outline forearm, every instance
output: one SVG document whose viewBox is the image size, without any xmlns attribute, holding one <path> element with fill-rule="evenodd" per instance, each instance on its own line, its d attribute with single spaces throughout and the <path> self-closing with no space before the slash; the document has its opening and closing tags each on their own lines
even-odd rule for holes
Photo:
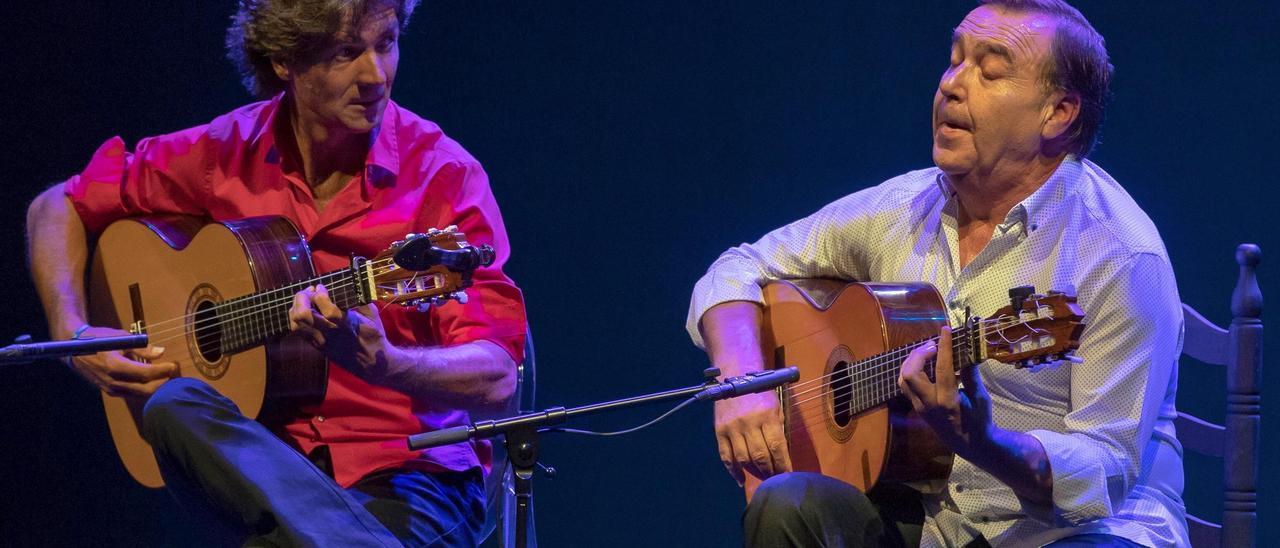
<svg viewBox="0 0 1280 548">
<path fill-rule="evenodd" d="M 715 366 L 720 368 L 723 376 L 727 377 L 743 375 L 750 372 L 763 370 L 765 366 L 760 340 L 762 309 L 759 304 L 747 301 L 731 301 L 719 304 L 707 310 L 701 319 L 699 326 L 709 358 Z"/>
<path fill-rule="evenodd" d="M 45 311 L 52 337 L 59 339 L 69 338 L 77 327 L 86 322 L 84 287 L 84 275 L 88 254 L 87 234 L 83 224 L 63 192 L 63 184 L 57 184 L 40 194 L 29 207 L 27 218 L 27 237 L 29 266 L 37 292 Z"/>
<path fill-rule="evenodd" d="M 1053 483 L 1049 457 L 1039 440 L 1027 434 L 1006 430 L 993 426 L 983 441 L 974 444 L 962 457 L 989 473 L 1008 486 L 1019 496 L 1035 504 L 1049 506 L 1053 503 Z"/>
<path fill-rule="evenodd" d="M 507 352 L 492 342 L 482 340 L 450 347 L 409 347 L 389 349 L 385 366 L 374 381 L 420 399 L 436 402 L 468 411 L 494 411 L 502 409 L 514 392 L 516 384 L 516 364 Z"/>
</svg>

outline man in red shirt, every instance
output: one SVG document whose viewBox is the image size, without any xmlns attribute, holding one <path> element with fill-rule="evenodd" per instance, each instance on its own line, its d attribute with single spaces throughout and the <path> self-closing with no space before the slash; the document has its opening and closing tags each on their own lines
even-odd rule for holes
<svg viewBox="0 0 1280 548">
<path fill-rule="evenodd" d="M 467 423 L 469 411 L 499 408 L 515 387 L 515 363 L 522 359 L 525 319 L 521 293 L 500 269 L 508 256 L 508 239 L 484 172 L 476 160 L 436 126 L 389 101 L 398 62 L 398 36 L 416 5 L 416 0 L 331 1 L 303 0 L 244 0 L 228 31 L 228 49 L 251 90 L 267 100 L 229 112 L 206 125 L 142 140 L 131 154 L 118 137 L 104 142 L 82 173 L 47 190 L 31 204 L 28 223 L 31 269 L 55 338 L 116 335 L 117 330 L 87 325 L 83 287 L 89 237 L 122 217 L 178 212 L 218 220 L 273 214 L 289 218 L 308 239 L 317 273 L 345 267 L 351 254 L 371 256 L 407 233 L 456 224 L 473 244 L 491 244 L 498 254 L 492 266 L 475 271 L 467 304 L 453 303 L 423 311 L 374 305 L 343 313 L 320 285 L 298 293 L 289 317 L 292 328 L 307 333 L 331 360 L 325 400 L 271 433 L 202 381 L 176 376 L 181 364 L 166 360 L 163 348 L 96 354 L 71 361 L 76 372 L 111 395 L 146 400 L 142 430 L 158 456 L 167 483 L 183 502 L 209 508 L 254 542 L 314 545 L 475 545 L 484 510 L 481 481 L 492 457 L 488 443 L 468 443 L 411 453 L 404 444 L 405 435 Z"/>
</svg>

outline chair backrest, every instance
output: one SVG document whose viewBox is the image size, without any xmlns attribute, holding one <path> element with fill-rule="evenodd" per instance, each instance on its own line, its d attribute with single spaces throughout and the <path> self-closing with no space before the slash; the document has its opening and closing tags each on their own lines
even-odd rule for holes
<svg viewBox="0 0 1280 548">
<path fill-rule="evenodd" d="M 1229 329 L 1222 329 L 1207 320 L 1192 308 L 1184 304 L 1185 331 L 1183 353 L 1205 363 L 1225 366 L 1227 380 L 1226 425 L 1213 424 L 1181 412 L 1176 420 L 1177 436 L 1185 449 L 1223 459 L 1224 473 L 1224 510 L 1220 525 L 1189 514 L 1188 523 L 1192 546 L 1200 548 L 1256 546 L 1256 514 L 1261 395 L 1259 383 L 1261 379 L 1263 332 L 1261 319 L 1262 299 L 1255 273 L 1261 258 L 1260 248 L 1252 244 L 1241 244 L 1235 252 L 1240 274 L 1231 299 L 1232 321 Z"/>
<path fill-rule="evenodd" d="M 482 529 L 481 538 L 495 537 L 486 544 L 512 548 L 515 544 L 515 499 L 513 470 L 502 439 L 494 439 L 492 469 L 485 482 L 486 522 Z M 523 361 L 518 364 L 515 391 L 505 410 L 495 418 L 503 418 L 536 409 L 536 368 L 535 351 L 531 331 L 527 331 Z M 528 546 L 536 547 L 532 512 L 530 508 Z"/>
</svg>

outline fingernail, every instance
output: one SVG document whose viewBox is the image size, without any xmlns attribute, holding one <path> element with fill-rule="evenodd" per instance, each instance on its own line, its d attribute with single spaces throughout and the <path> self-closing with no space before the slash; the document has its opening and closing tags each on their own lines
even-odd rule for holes
<svg viewBox="0 0 1280 548">
<path fill-rule="evenodd" d="M 153 346 L 153 351 L 157 353 L 162 353 L 165 351 L 165 347 L 159 346 Z"/>
</svg>

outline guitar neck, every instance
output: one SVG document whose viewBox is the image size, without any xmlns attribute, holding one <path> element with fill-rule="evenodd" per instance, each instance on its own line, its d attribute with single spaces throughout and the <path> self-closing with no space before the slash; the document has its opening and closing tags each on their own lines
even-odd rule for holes
<svg viewBox="0 0 1280 548">
<path fill-rule="evenodd" d="M 372 302 L 365 284 L 366 277 L 360 267 L 366 262 L 358 259 L 352 267 L 328 273 L 306 281 L 225 301 L 214 308 L 216 321 L 220 327 L 223 352 L 229 354 L 255 347 L 290 331 L 288 313 L 293 304 L 294 296 L 304 288 L 320 284 L 324 285 L 335 305 L 345 310 Z"/>
<path fill-rule="evenodd" d="M 937 336 L 908 344 L 852 363 L 843 374 L 834 373 L 829 381 L 832 391 L 837 394 L 836 405 L 847 405 L 847 412 L 854 414 L 880 406 L 902 394 L 897 382 L 903 364 L 912 350 L 928 342 L 939 340 Z M 966 325 L 952 330 L 952 353 L 955 372 L 975 365 L 975 337 L 979 331 Z M 931 358 L 925 363 L 925 370 L 930 379 L 936 381 L 935 368 L 937 359 Z"/>
</svg>

